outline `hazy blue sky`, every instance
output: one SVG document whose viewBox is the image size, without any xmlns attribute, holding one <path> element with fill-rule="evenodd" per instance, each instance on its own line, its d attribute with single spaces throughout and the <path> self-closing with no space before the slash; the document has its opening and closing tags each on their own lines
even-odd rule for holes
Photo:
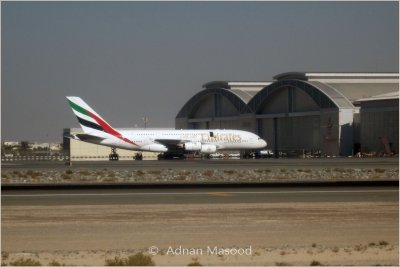
<svg viewBox="0 0 400 267">
<path fill-rule="evenodd" d="M 150 127 L 174 127 L 174 119 L 179 110 L 190 97 L 201 90 L 204 83 L 215 80 L 250 81 L 267 81 L 277 74 L 289 71 L 335 72 L 397 72 L 399 64 L 399 15 L 398 2 L 4 2 L 1 5 L 2 70 L 1 111 L 2 140 L 61 141 L 63 128 L 80 126 L 66 102 L 65 95 L 79 95 L 114 127 L 144 126 L 140 117 L 148 115 Z"/>
</svg>

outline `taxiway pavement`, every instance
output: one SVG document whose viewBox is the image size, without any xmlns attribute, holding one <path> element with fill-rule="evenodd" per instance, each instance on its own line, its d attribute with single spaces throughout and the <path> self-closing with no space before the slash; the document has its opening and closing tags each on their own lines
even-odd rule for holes
<svg viewBox="0 0 400 267">
<path fill-rule="evenodd" d="M 136 161 L 132 160 L 128 161 L 74 161 L 69 168 L 75 168 L 80 169 L 84 168 L 95 169 L 137 169 L 149 170 L 156 169 L 254 169 L 277 168 L 297 168 L 301 167 L 306 168 L 399 168 L 399 158 L 324 158 L 302 159 L 272 159 L 238 159 L 192 160 L 154 160 Z M 9 169 L 66 169 L 65 162 L 59 161 L 14 161 L 12 162 L 2 162 L 2 168 L 6 170 Z"/>
<path fill-rule="evenodd" d="M 86 205 L 122 205 L 163 204 L 222 204 L 245 203 L 268 203 L 331 202 L 398 202 L 399 198 L 399 188 L 395 186 L 373 186 L 369 187 L 365 186 L 335 187 L 308 187 L 304 186 L 258 187 L 257 186 L 244 188 L 234 187 L 222 187 L 214 188 L 210 187 L 206 188 L 202 187 L 198 188 L 160 188 L 150 189 L 146 188 L 112 189 L 53 189 L 41 190 L 40 189 L 2 191 L 1 201 L 3 206 L 23 206 Z"/>
</svg>

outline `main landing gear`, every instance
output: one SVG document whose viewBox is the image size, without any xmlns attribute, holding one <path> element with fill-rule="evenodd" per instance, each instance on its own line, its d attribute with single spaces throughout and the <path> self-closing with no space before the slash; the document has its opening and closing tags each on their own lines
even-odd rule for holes
<svg viewBox="0 0 400 267">
<path fill-rule="evenodd" d="M 119 160 L 119 156 L 116 152 L 116 148 L 114 147 L 112 148 L 111 149 L 111 154 L 109 154 L 109 160 L 112 161 L 117 161 Z"/>
<path fill-rule="evenodd" d="M 109 155 L 109 160 L 112 161 L 118 161 L 119 159 L 119 154 L 117 154 L 116 149 L 114 146 L 112 149 L 111 147 L 111 153 Z M 143 156 L 142 153 L 136 153 L 134 157 L 132 158 L 135 160 L 143 160 Z"/>
<path fill-rule="evenodd" d="M 134 160 L 143 160 L 143 156 L 142 153 L 136 153 L 134 157 Z"/>
</svg>

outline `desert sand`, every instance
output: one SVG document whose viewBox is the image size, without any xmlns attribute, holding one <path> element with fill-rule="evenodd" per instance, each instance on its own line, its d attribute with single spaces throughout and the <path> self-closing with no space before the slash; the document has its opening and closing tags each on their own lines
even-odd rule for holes
<svg viewBox="0 0 400 267">
<path fill-rule="evenodd" d="M 43 264 L 47 264 L 54 259 L 63 264 L 72 265 L 104 265 L 106 259 L 111 259 L 118 255 L 125 256 L 140 252 L 149 253 L 149 247 L 156 246 L 158 251 L 152 258 L 157 265 L 186 265 L 196 259 L 203 265 L 309 265 L 314 260 L 326 265 L 398 265 L 399 259 L 398 202 L 392 202 L 337 202 L 315 203 L 265 203 L 243 204 L 202 204 L 122 205 L 118 206 L 108 205 L 85 206 L 81 205 L 55 206 L 10 206 L 2 207 L 2 243 L 3 263 L 8 263 L 19 258 L 37 259 Z M 245 248 L 251 246 L 251 255 L 172 255 L 167 253 L 168 248 L 196 248 L 204 251 L 208 246 L 226 248 Z"/>
</svg>

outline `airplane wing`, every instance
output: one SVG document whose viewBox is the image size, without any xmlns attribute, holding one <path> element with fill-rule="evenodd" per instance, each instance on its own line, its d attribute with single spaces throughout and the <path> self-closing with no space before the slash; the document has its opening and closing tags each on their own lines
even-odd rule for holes
<svg viewBox="0 0 400 267">
<path fill-rule="evenodd" d="M 177 151 L 182 152 L 184 149 L 184 144 L 187 143 L 194 142 L 190 140 L 171 139 L 155 139 L 154 141 L 163 145 L 167 147 L 169 152 L 173 151 Z M 221 146 L 217 144 L 214 146 L 218 149 L 220 149 Z"/>
<path fill-rule="evenodd" d="M 183 144 L 190 141 L 185 140 L 173 139 L 155 139 L 154 141 L 163 145 L 167 147 L 169 151 L 183 150 Z"/>
</svg>

